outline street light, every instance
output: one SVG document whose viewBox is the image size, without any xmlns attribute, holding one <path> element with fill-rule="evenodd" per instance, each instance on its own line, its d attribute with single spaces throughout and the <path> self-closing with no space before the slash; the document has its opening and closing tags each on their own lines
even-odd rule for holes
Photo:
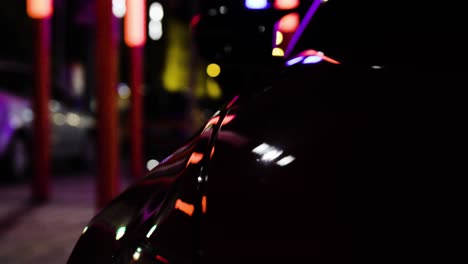
<svg viewBox="0 0 468 264">
<path fill-rule="evenodd" d="M 132 47 L 136 47 L 143 46 L 146 41 L 146 31 L 145 27 L 146 21 L 146 11 L 145 13 L 146 5 L 146 0 L 127 0 L 127 11 L 125 15 L 124 26 L 124 39 L 127 46 Z"/>
<path fill-rule="evenodd" d="M 28 16 L 34 19 L 42 19 L 51 17 L 53 13 L 53 0 L 27 0 L 27 12 Z"/>
</svg>

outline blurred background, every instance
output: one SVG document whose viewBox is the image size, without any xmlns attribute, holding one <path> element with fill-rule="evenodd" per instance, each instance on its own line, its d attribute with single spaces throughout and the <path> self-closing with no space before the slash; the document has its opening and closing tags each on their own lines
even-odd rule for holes
<svg viewBox="0 0 468 264">
<path fill-rule="evenodd" d="M 216 110 L 235 95 L 249 90 L 254 84 L 271 75 L 281 65 L 286 45 L 312 1 L 248 0 L 53 0 L 3 0 L 0 9 L 0 120 L 0 263 L 64 263 L 84 226 L 101 206 L 142 175 L 133 175 L 135 170 L 144 174 L 192 136 Z M 132 2 L 143 2 L 143 24 L 130 30 L 125 23 Z M 101 124 L 114 115 L 97 107 L 109 103 L 112 111 L 114 102 L 117 121 L 114 127 Z M 136 47 L 130 43 L 127 34 L 141 31 L 144 40 Z M 115 73 L 100 70 L 100 63 L 108 58 L 115 62 Z M 132 108 L 135 91 L 140 91 L 136 126 Z M 136 166 L 132 164 L 135 141 L 139 142 Z M 106 141 L 106 134 L 117 135 L 116 146 Z M 111 84 L 112 91 L 102 89 L 103 80 L 109 76 L 113 79 L 104 84 Z M 111 32 L 103 31 L 100 24 L 110 23 Z M 296 14 L 279 23 L 292 9 Z M 131 86 L 135 79 L 141 90 Z M 114 173 L 111 166 L 115 166 L 119 169 Z M 111 11 L 112 17 L 102 15 Z"/>
<path fill-rule="evenodd" d="M 325 52 L 336 59 L 347 63 L 381 65 L 391 62 L 401 65 L 418 61 L 419 65 L 434 66 L 434 57 L 443 65 L 462 66 L 466 57 L 465 23 L 461 23 L 463 8 L 454 8 L 452 3 L 442 10 L 442 5 L 425 4 L 384 5 L 377 1 L 342 1 L 338 12 L 332 5 L 341 1 L 315 0 L 2 0 L 0 4 L 0 159 L 0 263 L 65 263 L 76 241 L 91 217 L 129 185 L 139 179 L 204 126 L 204 122 L 235 95 L 245 93 L 277 74 L 284 61 L 285 55 L 293 55 L 310 48 Z M 313 17 L 309 32 L 295 45 L 293 39 L 310 7 L 317 3 L 331 8 Z M 373 10 L 360 17 L 350 9 Z M 396 17 L 393 9 L 406 12 Z"/>
<path fill-rule="evenodd" d="M 221 89 L 215 80 L 206 80 L 210 78 L 204 71 L 207 62 L 200 61 L 200 67 L 190 68 L 191 46 L 189 22 L 194 12 L 191 8 L 190 1 L 147 1 L 147 41 L 144 47 L 143 85 L 145 134 L 160 134 L 156 138 L 161 138 L 157 153 L 159 158 L 172 149 L 192 131 L 183 124 L 189 114 L 187 106 L 189 96 L 194 96 L 197 104 L 194 110 L 197 123 L 203 120 L 223 98 Z M 93 117 L 96 112 L 96 59 L 99 55 L 96 49 L 96 31 L 95 0 L 55 0 L 53 15 L 51 19 L 51 100 L 51 110 L 56 111 L 60 105 L 60 111 L 52 115 L 53 125 L 63 125 L 62 129 L 74 134 L 70 127 L 77 127 L 69 124 L 70 113 L 85 117 Z M 6 0 L 0 12 L 0 22 L 5 31 L 0 44 L 0 83 L 3 109 L 12 101 L 5 98 L 14 98 L 16 105 L 21 105 L 26 109 L 29 100 L 23 100 L 33 95 L 33 65 L 34 47 L 33 20 L 26 15 L 26 1 Z M 126 9 L 125 0 L 112 0 L 112 10 L 116 20 L 116 33 L 118 45 L 118 71 L 117 78 L 118 108 L 120 120 L 120 135 L 123 149 L 127 149 L 128 131 L 128 115 L 131 93 L 129 85 L 130 70 L 128 48 L 124 45 L 123 30 L 123 19 Z M 53 134 L 52 142 L 70 140 L 70 134 L 57 135 Z M 196 74 L 200 81 L 189 88 L 190 74 Z M 19 109 L 17 115 L 22 116 L 23 109 Z M 87 125 L 88 132 L 93 129 L 91 124 Z M 68 147 L 79 144 L 67 143 Z M 61 153 L 55 156 L 67 156 Z"/>
</svg>

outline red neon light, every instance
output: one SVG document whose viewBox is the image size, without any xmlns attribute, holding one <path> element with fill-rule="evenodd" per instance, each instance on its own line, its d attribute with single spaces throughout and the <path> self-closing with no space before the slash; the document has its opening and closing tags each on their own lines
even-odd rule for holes
<svg viewBox="0 0 468 264">
<path fill-rule="evenodd" d="M 274 4 L 274 8 L 276 9 L 283 10 L 288 10 L 296 8 L 299 6 L 299 0 L 276 0 Z"/>
<path fill-rule="evenodd" d="M 219 116 L 217 116 L 213 118 L 208 121 L 205 127 L 206 128 L 207 128 L 213 125 L 213 126 L 217 124 L 219 120 Z"/>
<path fill-rule="evenodd" d="M 222 125 L 225 125 L 231 122 L 235 117 L 235 115 L 227 115 L 224 119 L 222 123 Z"/>
<path fill-rule="evenodd" d="M 300 53 L 298 56 L 305 56 L 303 57 L 312 56 L 318 56 L 322 57 L 322 59 L 328 62 L 335 64 L 340 64 L 340 62 L 329 57 L 324 55 L 323 53 L 315 51 L 316 50 L 309 49 L 311 50 L 306 50 Z"/>
<path fill-rule="evenodd" d="M 53 12 L 53 0 L 27 0 L 27 13 L 29 17 L 36 19 L 42 19 L 47 18 L 52 16 Z"/>
<path fill-rule="evenodd" d="M 233 106 L 235 102 L 239 99 L 240 96 L 238 95 L 236 95 L 229 103 L 227 106 L 227 108 L 229 108 Z"/>
<path fill-rule="evenodd" d="M 160 255 L 156 255 L 155 258 L 157 260 L 166 264 L 169 263 L 169 260 L 165 258 Z"/>
<path fill-rule="evenodd" d="M 146 0 L 127 0 L 127 11 L 125 16 L 124 25 L 124 30 L 125 32 L 124 37 L 125 43 L 130 47 L 138 47 L 144 45 L 146 41 Z"/>
<path fill-rule="evenodd" d="M 190 28 L 192 29 L 196 27 L 200 21 L 201 19 L 201 15 L 199 14 L 197 14 L 193 16 L 190 23 Z"/>
<path fill-rule="evenodd" d="M 211 119 L 210 119 L 205 127 L 206 128 L 212 125 L 216 125 L 218 122 L 220 117 L 218 116 L 215 117 Z M 230 123 L 235 117 L 235 115 L 227 115 L 223 120 L 222 125 L 224 125 Z"/>
<path fill-rule="evenodd" d="M 300 18 L 298 13 L 291 13 L 281 18 L 279 22 L 279 31 L 288 33 L 293 32 L 298 28 L 300 22 Z"/>
</svg>

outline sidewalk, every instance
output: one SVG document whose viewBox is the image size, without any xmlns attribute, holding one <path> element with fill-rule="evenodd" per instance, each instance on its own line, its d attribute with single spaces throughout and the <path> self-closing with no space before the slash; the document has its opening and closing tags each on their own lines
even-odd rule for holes
<svg viewBox="0 0 468 264">
<path fill-rule="evenodd" d="M 31 187 L 29 182 L 6 186 L 0 186 L 0 264 L 61 264 L 65 263 L 84 227 L 95 213 L 95 179 L 89 175 L 63 175 L 54 177 L 52 184 L 52 198 L 49 202 L 39 205 L 30 204 Z M 127 184 L 123 178 L 121 191 Z"/>
</svg>

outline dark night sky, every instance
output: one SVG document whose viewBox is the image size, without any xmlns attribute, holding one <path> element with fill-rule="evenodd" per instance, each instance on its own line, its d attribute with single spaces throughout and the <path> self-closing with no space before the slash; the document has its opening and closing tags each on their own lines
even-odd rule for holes
<svg viewBox="0 0 468 264">
<path fill-rule="evenodd" d="M 467 42 L 465 38 L 467 32 L 465 16 L 462 12 L 463 8 L 458 8 L 453 2 L 445 4 L 428 1 L 423 2 L 413 1 L 370 1 L 366 0 L 356 1 L 331 0 L 321 7 L 312 20 L 301 42 L 298 46 L 298 50 L 310 47 L 321 51 L 344 62 L 357 63 L 382 63 L 411 64 L 417 61 L 428 63 L 435 61 L 444 61 L 461 64 L 462 58 L 466 58 L 466 48 Z"/>
<path fill-rule="evenodd" d="M 1 30 L 0 53 L 0 60 L 19 60 L 25 62 L 31 61 L 32 50 L 31 43 L 32 43 L 31 22 L 27 16 L 26 13 L 25 1 L 9 0 L 2 0 L 2 6 L 0 9 L 0 26 Z"/>
</svg>

